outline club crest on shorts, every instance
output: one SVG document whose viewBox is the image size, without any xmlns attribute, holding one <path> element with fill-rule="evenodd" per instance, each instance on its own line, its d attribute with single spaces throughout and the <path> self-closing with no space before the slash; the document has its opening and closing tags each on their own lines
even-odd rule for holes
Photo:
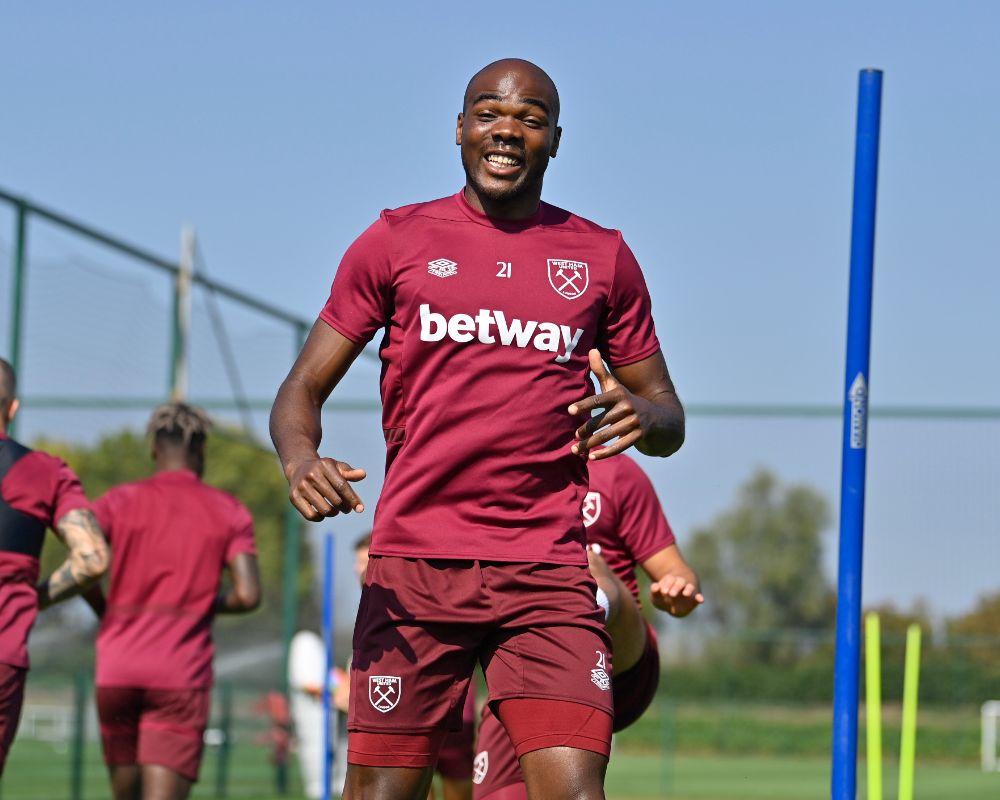
<svg viewBox="0 0 1000 800">
<path fill-rule="evenodd" d="M 401 697 L 401 678 L 397 676 L 369 676 L 369 699 L 373 707 L 384 714 L 396 707 Z"/>
<path fill-rule="evenodd" d="M 589 272 L 587 263 L 564 259 L 548 259 L 548 276 L 550 284 L 555 291 L 564 298 L 572 300 L 581 296 L 589 286 Z"/>
<path fill-rule="evenodd" d="M 606 659 L 606 655 L 601 651 L 595 651 L 597 655 L 597 660 L 596 667 L 591 670 L 591 680 L 597 687 L 603 691 L 608 691 L 611 684 L 611 680 L 606 670 L 607 666 Z"/>
<path fill-rule="evenodd" d="M 599 519 L 601 512 L 601 496 L 598 492 L 588 491 L 585 497 L 582 507 L 582 514 L 585 527 L 590 527 Z"/>
<path fill-rule="evenodd" d="M 489 767 L 489 762 L 488 751 L 482 750 L 476 756 L 473 765 L 473 783 L 479 785 L 483 783 L 487 775 Z"/>
</svg>

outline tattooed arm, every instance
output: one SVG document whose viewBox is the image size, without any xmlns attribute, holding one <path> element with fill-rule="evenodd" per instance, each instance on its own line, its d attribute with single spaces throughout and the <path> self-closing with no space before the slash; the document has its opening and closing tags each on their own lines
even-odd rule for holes
<svg viewBox="0 0 1000 800">
<path fill-rule="evenodd" d="M 78 594 L 96 583 L 107 570 L 110 560 L 108 546 L 102 531 L 93 513 L 86 509 L 74 509 L 63 516 L 57 523 L 55 529 L 56 534 L 70 550 L 63 564 L 38 586 L 38 600 L 40 608 L 44 608 Z"/>
<path fill-rule="evenodd" d="M 231 586 L 228 590 L 221 590 L 216 598 L 215 611 L 220 614 L 233 614 L 246 613 L 254 610 L 259 606 L 261 599 L 261 588 L 257 557 L 247 553 L 238 553 L 225 567 L 229 574 Z"/>
</svg>

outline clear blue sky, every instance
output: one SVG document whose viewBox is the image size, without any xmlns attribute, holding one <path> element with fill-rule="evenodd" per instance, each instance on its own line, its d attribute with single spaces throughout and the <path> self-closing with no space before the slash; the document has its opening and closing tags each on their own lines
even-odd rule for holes
<svg viewBox="0 0 1000 800">
<path fill-rule="evenodd" d="M 382 209 L 455 192 L 463 179 L 452 133 L 465 81 L 481 65 L 508 54 L 533 59 L 551 73 L 562 93 L 564 143 L 547 177 L 545 199 L 623 231 L 646 270 L 662 342 L 682 397 L 689 403 L 773 402 L 837 404 L 842 388 L 850 201 L 857 72 L 868 65 L 885 70 L 872 367 L 872 404 L 1000 405 L 1000 268 L 1000 102 L 1000 6 L 995 3 L 838 3 L 834 8 L 800 2 L 541 3 L 506 9 L 459 4 L 199 3 L 5 4 L 0 12 L 2 105 L 0 185 L 172 256 L 182 222 L 196 224 L 213 276 L 310 318 L 318 312 L 343 249 Z M 865 598 L 907 604 L 920 595 L 943 613 L 965 609 L 979 593 L 999 589 L 1000 423 L 912 424 L 874 421 L 872 426 Z M 839 482 L 838 423 L 692 420 L 685 451 L 667 463 L 647 462 L 681 537 L 722 509 L 756 464 L 771 465 L 787 480 L 811 482 L 835 500 Z M 382 454 L 377 420 L 367 418 L 330 451 L 379 473 Z M 360 364 L 345 392 L 373 397 L 377 372 Z M 29 308 L 33 325 L 54 315 L 42 298 Z M 106 328 L 112 315 L 76 294 Z M 37 432 L 56 417 L 38 414 L 24 425 Z M 35 365 L 27 387 L 49 385 Z M 4 214 L 0 242 L 11 240 Z"/>
</svg>

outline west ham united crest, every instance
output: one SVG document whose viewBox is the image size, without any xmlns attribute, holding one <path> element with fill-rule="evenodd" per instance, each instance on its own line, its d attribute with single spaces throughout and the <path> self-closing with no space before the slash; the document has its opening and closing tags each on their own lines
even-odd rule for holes
<svg viewBox="0 0 1000 800">
<path fill-rule="evenodd" d="M 384 714 L 396 707 L 401 697 L 401 678 L 397 676 L 369 676 L 369 698 L 373 707 Z"/>
<path fill-rule="evenodd" d="M 482 750 L 475 756 L 473 767 L 473 783 L 480 786 L 485 779 L 489 769 L 489 762 L 488 751 Z"/>
<path fill-rule="evenodd" d="M 598 492 L 590 491 L 586 494 L 582 507 L 582 515 L 585 527 L 589 527 L 595 523 L 599 518 L 601 513 L 601 496 Z"/>
<path fill-rule="evenodd" d="M 548 259 L 548 276 L 550 284 L 557 293 L 567 299 L 576 299 L 585 292 L 589 284 L 589 273 L 587 263 L 564 259 Z"/>
</svg>

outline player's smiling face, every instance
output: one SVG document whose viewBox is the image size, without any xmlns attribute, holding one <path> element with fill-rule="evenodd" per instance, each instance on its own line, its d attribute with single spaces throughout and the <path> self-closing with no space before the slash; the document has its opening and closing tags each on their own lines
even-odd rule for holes
<svg viewBox="0 0 1000 800">
<path fill-rule="evenodd" d="M 561 130 L 556 124 L 558 112 L 558 95 L 548 76 L 538 68 L 524 62 L 499 62 L 486 68 L 473 79 L 466 94 L 464 111 L 457 120 L 456 143 L 460 146 L 468 187 L 475 196 L 466 195 L 470 201 L 492 216 L 511 219 L 530 216 L 536 209 L 541 192 L 543 176 L 550 158 L 556 156 Z"/>
</svg>

